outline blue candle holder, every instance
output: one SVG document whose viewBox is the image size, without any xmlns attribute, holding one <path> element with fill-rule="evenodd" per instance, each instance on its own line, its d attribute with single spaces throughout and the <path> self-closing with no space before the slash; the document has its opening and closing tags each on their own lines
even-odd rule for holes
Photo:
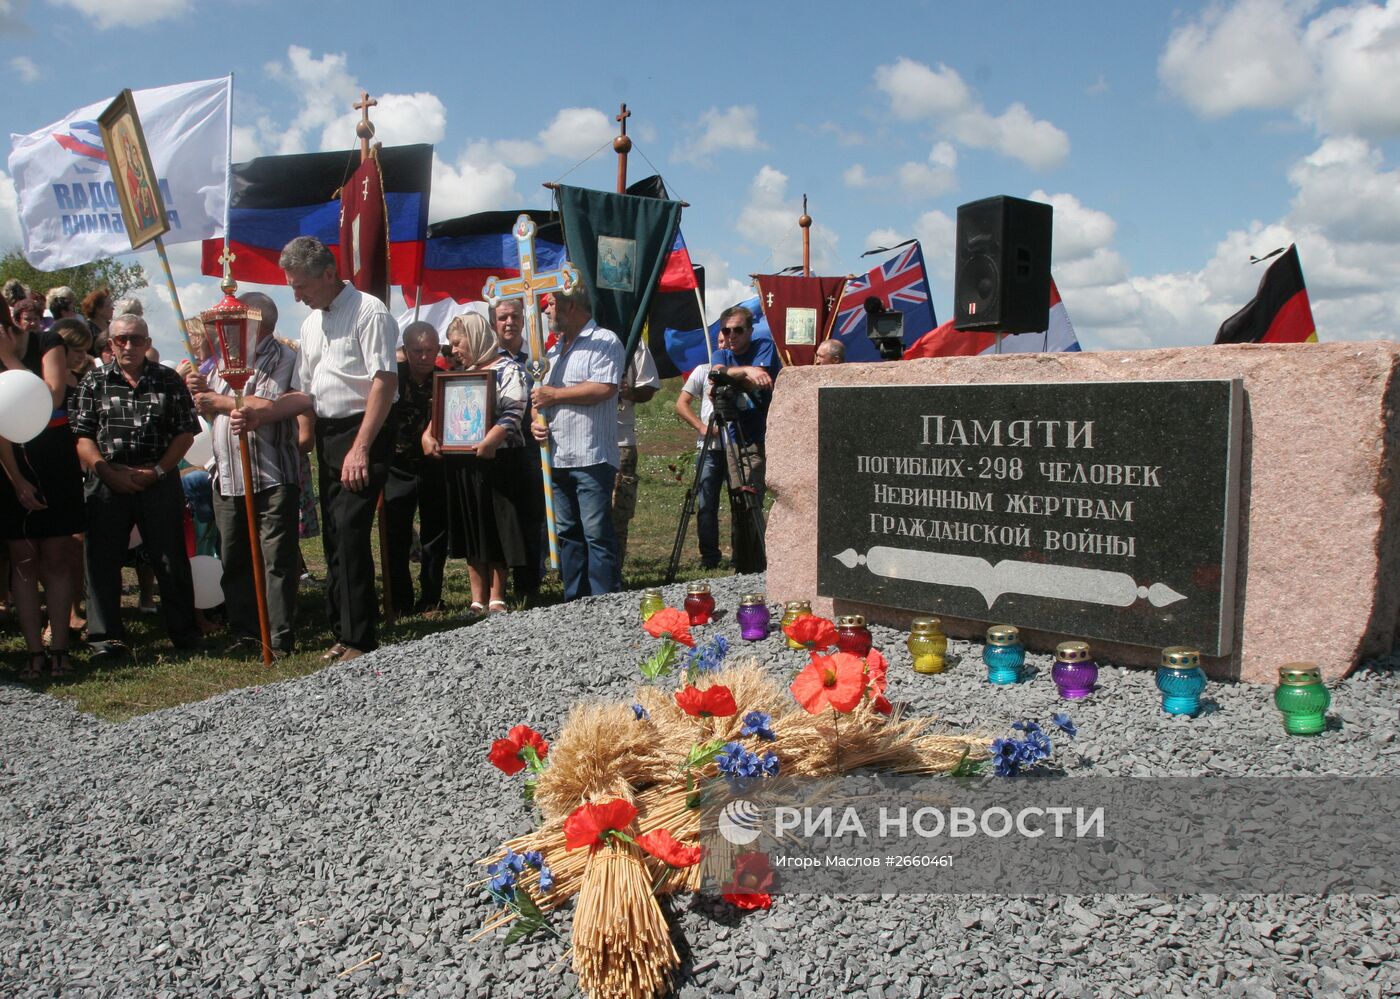
<svg viewBox="0 0 1400 999">
<path fill-rule="evenodd" d="M 1200 711 L 1200 697 L 1207 684 L 1207 679 L 1201 667 L 1199 650 L 1179 646 L 1164 648 L 1160 667 L 1157 671 L 1155 682 L 1162 695 L 1162 707 L 1168 714 L 1194 716 Z"/>
<path fill-rule="evenodd" d="M 987 632 L 982 658 L 987 667 L 987 678 L 991 684 L 1006 685 L 1020 682 L 1025 659 L 1025 648 L 1019 636 L 1019 629 L 1010 625 L 993 625 Z"/>
</svg>

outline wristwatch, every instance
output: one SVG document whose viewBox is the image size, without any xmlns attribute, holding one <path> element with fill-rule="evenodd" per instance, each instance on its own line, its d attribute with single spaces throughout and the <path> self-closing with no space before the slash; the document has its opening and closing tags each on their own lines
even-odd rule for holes
<svg viewBox="0 0 1400 999">
<path fill-rule="evenodd" d="M 166 477 L 168 473 L 164 468 L 157 463 L 153 467 L 158 482 L 159 481 L 163 481 Z"/>
</svg>

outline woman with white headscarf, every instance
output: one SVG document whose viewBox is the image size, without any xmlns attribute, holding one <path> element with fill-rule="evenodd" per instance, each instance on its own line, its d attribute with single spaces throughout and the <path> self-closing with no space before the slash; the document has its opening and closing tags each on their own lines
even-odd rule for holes
<svg viewBox="0 0 1400 999">
<path fill-rule="evenodd" d="M 450 346 L 462 370 L 492 373 L 495 389 L 493 421 L 482 441 L 470 453 L 443 455 L 429 425 L 423 436 L 424 454 L 443 457 L 447 484 L 449 556 L 467 559 L 472 593 L 471 611 L 476 614 L 505 612 L 508 608 L 505 600 L 507 567 L 524 565 L 526 556 L 517 498 L 522 484 L 526 482 L 523 419 L 528 399 L 524 370 L 502 347 L 490 322 L 476 312 L 454 317 L 446 332 Z"/>
</svg>

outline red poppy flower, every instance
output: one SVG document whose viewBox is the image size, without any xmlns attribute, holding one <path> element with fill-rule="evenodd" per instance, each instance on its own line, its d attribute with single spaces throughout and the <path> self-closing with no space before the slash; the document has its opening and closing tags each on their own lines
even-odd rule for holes
<svg viewBox="0 0 1400 999">
<path fill-rule="evenodd" d="M 702 690 L 693 686 L 688 685 L 675 694 L 676 703 L 686 714 L 695 717 L 728 717 L 737 714 L 737 705 L 729 688 L 723 685 L 716 684 Z"/>
<path fill-rule="evenodd" d="M 810 714 L 820 714 L 828 704 L 839 713 L 851 712 L 859 703 L 866 690 L 865 660 L 854 655 L 839 652 L 829 656 L 812 654 L 810 663 L 792 682 L 790 690 L 799 705 Z"/>
<path fill-rule="evenodd" d="M 810 650 L 823 651 L 837 643 L 837 631 L 830 620 L 810 614 L 804 614 L 784 627 L 783 631 L 789 638 Z"/>
<path fill-rule="evenodd" d="M 601 803 L 590 803 L 582 805 L 566 818 L 564 825 L 567 851 L 586 846 L 595 847 L 602 844 L 607 835 L 614 832 L 621 832 L 635 820 L 638 809 L 625 799 L 611 799 Z"/>
<path fill-rule="evenodd" d="M 772 904 L 772 897 L 766 890 L 773 884 L 774 876 L 766 853 L 753 852 L 740 855 L 736 859 L 733 879 L 722 887 L 724 900 L 743 910 L 770 909 Z"/>
<path fill-rule="evenodd" d="M 510 730 L 506 738 L 495 740 L 489 753 L 489 760 L 508 775 L 514 775 L 526 767 L 527 760 L 523 750 L 528 745 L 533 748 L 537 757 L 542 760 L 548 755 L 548 743 L 537 733 L 526 725 L 517 725 Z"/>
<path fill-rule="evenodd" d="M 886 698 L 884 694 L 876 694 L 873 700 L 872 705 L 873 709 L 879 713 L 888 716 L 892 714 L 893 707 L 890 701 Z"/>
<path fill-rule="evenodd" d="M 881 695 L 886 691 L 888 663 L 878 650 L 872 648 L 865 659 L 866 666 L 865 671 L 869 690 L 876 695 Z"/>
<path fill-rule="evenodd" d="M 658 829 L 637 837 L 636 843 L 650 854 L 673 868 L 686 868 L 692 866 L 701 860 L 705 849 L 701 846 L 688 846 L 678 841 L 666 829 Z"/>
<path fill-rule="evenodd" d="M 689 631 L 689 617 L 684 611 L 667 607 L 653 614 L 643 625 L 645 630 L 655 638 L 667 637 L 681 644 L 693 647 L 695 642 Z"/>
</svg>

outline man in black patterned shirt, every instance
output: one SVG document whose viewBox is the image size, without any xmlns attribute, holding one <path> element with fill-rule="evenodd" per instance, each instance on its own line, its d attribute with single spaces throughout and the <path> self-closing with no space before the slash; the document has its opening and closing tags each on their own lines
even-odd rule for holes
<svg viewBox="0 0 1400 999">
<path fill-rule="evenodd" d="M 437 330 L 428 322 L 413 322 L 403 331 L 403 345 L 406 361 L 398 366 L 399 396 L 391 412 L 397 431 L 384 493 L 390 584 L 390 590 L 399 613 L 433 613 L 440 610 L 444 568 L 447 551 L 447 496 L 442 462 L 425 457 L 421 437 L 431 421 L 435 362 L 440 355 Z M 413 601 L 413 585 L 409 562 L 415 511 L 419 518 L 420 555 L 419 598 Z"/>
<path fill-rule="evenodd" d="M 176 648 L 191 648 L 198 640 L 191 572 L 184 539 L 184 497 L 177 468 L 199 428 L 191 396 L 177 372 L 145 360 L 150 338 L 144 319 L 127 313 L 110 322 L 110 338 L 115 354 L 113 362 L 91 371 L 79 387 L 72 421 L 79 457 L 88 474 L 85 489 L 87 520 L 85 552 L 89 639 L 97 656 L 128 655 L 121 613 L 121 568 L 132 526 L 138 528 L 157 575 L 168 634 Z"/>
</svg>

